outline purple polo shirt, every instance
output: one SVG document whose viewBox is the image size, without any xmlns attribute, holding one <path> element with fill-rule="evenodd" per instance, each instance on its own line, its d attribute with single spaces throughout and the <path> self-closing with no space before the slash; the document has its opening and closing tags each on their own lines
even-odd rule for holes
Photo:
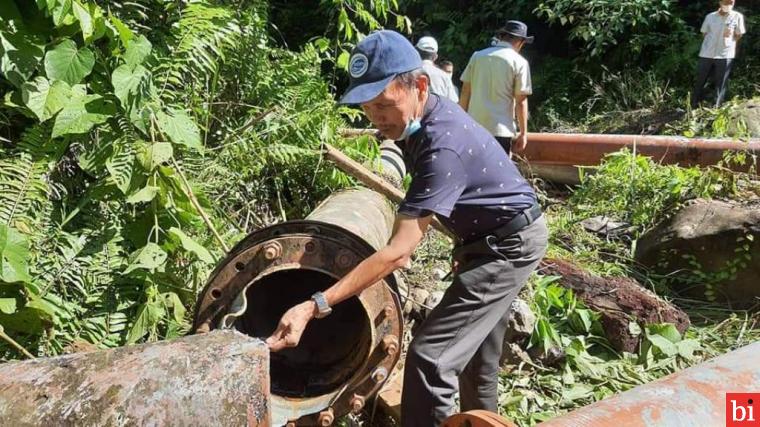
<svg viewBox="0 0 760 427">
<path fill-rule="evenodd" d="M 397 141 L 404 154 L 404 159 L 407 169 L 412 175 L 411 185 L 399 208 L 399 213 L 410 217 L 422 217 L 435 213 L 452 232 L 464 241 L 479 237 L 504 224 L 522 210 L 530 208 L 537 201 L 534 191 L 493 136 L 455 103 L 431 93 L 428 98 L 421 122 L 422 127 L 406 141 Z"/>
</svg>

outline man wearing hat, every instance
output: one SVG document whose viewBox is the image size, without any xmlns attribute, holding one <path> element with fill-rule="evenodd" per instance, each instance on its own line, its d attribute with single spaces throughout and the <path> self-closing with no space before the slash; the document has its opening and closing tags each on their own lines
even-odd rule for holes
<svg viewBox="0 0 760 427">
<path fill-rule="evenodd" d="M 463 83 L 460 104 L 473 118 L 495 136 L 506 152 L 511 153 L 512 149 L 518 152 L 524 150 L 527 144 L 528 103 L 527 97 L 532 94 L 532 89 L 529 63 L 519 53 L 525 43 L 533 43 L 533 37 L 527 35 L 527 26 L 519 21 L 507 21 L 506 25 L 497 31 L 496 37 L 498 41 L 490 47 L 476 52 L 472 56 L 461 77 Z M 515 114 L 519 125 L 515 127 Z"/>
<path fill-rule="evenodd" d="M 459 98 L 450 75 L 435 65 L 435 60 L 437 59 L 438 45 L 437 41 L 433 37 L 425 36 L 418 40 L 416 47 L 422 59 L 422 67 L 429 77 L 430 83 L 430 91 L 436 94 L 447 98 L 454 102 L 458 102 Z"/>
<path fill-rule="evenodd" d="M 407 351 L 403 384 L 401 424 L 405 427 L 436 427 L 454 411 L 455 395 L 460 392 L 461 410 L 486 409 L 496 412 L 499 362 L 511 304 L 546 251 L 548 232 L 533 190 L 490 133 L 477 123 L 456 104 L 429 91 L 430 82 L 418 53 L 407 39 L 394 31 L 379 31 L 371 34 L 357 44 L 349 60 L 350 85 L 340 103 L 359 104 L 368 118 L 386 138 L 393 139 L 402 148 L 406 165 L 412 177 L 411 185 L 399 207 L 393 234 L 388 243 L 327 289 L 287 311 L 267 342 L 272 352 L 297 345 L 309 321 L 330 315 L 331 307 L 357 294 L 407 263 L 435 214 L 460 240 L 452 253 L 456 267 L 453 282 L 419 329 Z"/>
</svg>

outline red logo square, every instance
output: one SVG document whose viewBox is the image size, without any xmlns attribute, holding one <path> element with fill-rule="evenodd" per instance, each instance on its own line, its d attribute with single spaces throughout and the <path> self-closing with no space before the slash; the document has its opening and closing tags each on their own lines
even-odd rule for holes
<svg viewBox="0 0 760 427">
<path fill-rule="evenodd" d="M 726 427 L 760 427 L 760 393 L 726 393 Z"/>
</svg>

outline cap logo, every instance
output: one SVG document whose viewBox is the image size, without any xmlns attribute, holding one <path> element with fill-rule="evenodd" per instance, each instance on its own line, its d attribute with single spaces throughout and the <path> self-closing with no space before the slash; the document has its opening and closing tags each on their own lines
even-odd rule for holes
<svg viewBox="0 0 760 427">
<path fill-rule="evenodd" d="M 364 54 L 360 53 L 355 53 L 351 58 L 349 64 L 349 73 L 352 78 L 359 78 L 365 74 L 368 68 L 369 64 L 368 58 Z"/>
</svg>

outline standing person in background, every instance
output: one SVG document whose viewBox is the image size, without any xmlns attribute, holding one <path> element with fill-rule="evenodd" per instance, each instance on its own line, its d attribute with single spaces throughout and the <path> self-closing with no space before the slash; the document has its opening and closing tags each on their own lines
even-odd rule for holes
<svg viewBox="0 0 760 427">
<path fill-rule="evenodd" d="M 529 63 L 519 53 L 525 44 L 533 42 L 533 37 L 527 35 L 527 26 L 523 22 L 510 20 L 495 35 L 500 40 L 496 44 L 473 54 L 461 77 L 463 83 L 460 104 L 474 119 L 493 134 L 507 153 L 511 155 L 512 148 L 517 152 L 524 150 L 527 145 L 528 104 L 527 97 L 532 94 L 532 89 Z M 519 132 L 515 124 L 515 112 L 517 117 Z"/>
<path fill-rule="evenodd" d="M 735 0 L 720 0 L 719 5 L 719 10 L 711 13 L 706 16 L 701 28 L 703 40 L 699 56 L 696 81 L 691 101 L 692 108 L 696 108 L 703 99 L 703 90 L 706 82 L 710 76 L 716 89 L 715 107 L 720 106 L 725 98 L 728 86 L 729 77 L 736 53 L 737 43 L 746 32 L 744 16 L 740 13 L 733 10 Z"/>
<path fill-rule="evenodd" d="M 416 45 L 416 48 L 422 59 L 422 68 L 428 74 L 430 81 L 430 88 L 431 92 L 449 99 L 455 103 L 459 101 L 459 97 L 451 79 L 451 75 L 443 71 L 434 64 L 437 57 L 438 47 L 438 42 L 432 37 L 426 36 L 419 39 Z"/>
<path fill-rule="evenodd" d="M 439 66 L 444 72 L 448 74 L 450 79 L 452 80 L 452 84 L 458 99 L 453 102 L 458 102 L 459 96 L 459 88 L 455 85 L 453 85 L 453 79 L 454 65 L 452 61 L 448 60 L 444 60 L 439 62 Z"/>
</svg>

